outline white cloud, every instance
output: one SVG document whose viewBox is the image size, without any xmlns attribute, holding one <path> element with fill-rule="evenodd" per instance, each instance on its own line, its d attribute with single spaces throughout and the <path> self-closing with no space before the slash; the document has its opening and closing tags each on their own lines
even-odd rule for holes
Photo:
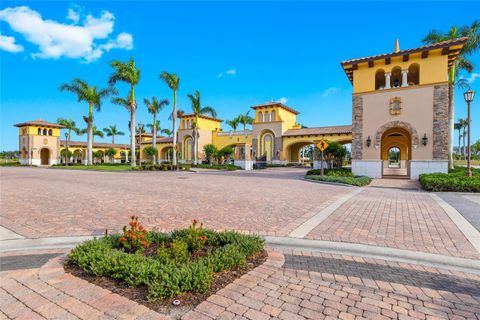
<svg viewBox="0 0 480 320">
<path fill-rule="evenodd" d="M 278 101 L 279 103 L 286 104 L 288 100 L 286 97 L 281 97 Z"/>
<path fill-rule="evenodd" d="M 83 25 L 67 24 L 51 20 L 44 20 L 40 14 L 26 6 L 21 7 L 9 8 L 0 11 L 0 19 L 6 22 L 10 25 L 11 29 L 23 35 L 27 41 L 38 46 L 39 51 L 31 54 L 33 58 L 56 59 L 62 57 L 83 59 L 84 62 L 90 62 L 99 59 L 103 53 L 115 48 L 129 50 L 133 48 L 133 39 L 131 35 L 127 33 L 121 33 L 113 40 L 108 38 L 113 31 L 115 17 L 109 11 L 103 11 L 98 18 L 88 14 L 83 21 Z M 78 11 L 73 11 L 68 13 L 69 20 L 81 19 Z M 97 39 L 107 39 L 106 43 L 97 43 Z"/>
<path fill-rule="evenodd" d="M 15 43 L 15 38 L 13 37 L 8 36 L 4 36 L 0 34 L 0 49 L 6 51 L 14 53 L 20 52 L 24 50 L 23 46 L 19 45 Z"/>
<path fill-rule="evenodd" d="M 66 18 L 76 24 L 79 22 L 80 18 L 80 9 L 79 11 L 76 7 L 77 10 L 73 9 L 74 8 L 69 8 L 68 11 L 67 16 Z"/>
<path fill-rule="evenodd" d="M 218 78 L 220 78 L 224 76 L 225 75 L 229 75 L 233 76 L 236 75 L 236 69 L 229 69 L 225 71 L 218 74 L 217 77 Z"/>
<path fill-rule="evenodd" d="M 480 74 L 478 73 L 472 73 L 467 79 L 466 77 L 466 81 L 470 84 L 471 84 L 478 78 L 480 78 Z"/>
<path fill-rule="evenodd" d="M 323 97 L 327 97 L 340 91 L 340 89 L 336 87 L 330 87 L 328 88 L 321 93 L 322 98 Z"/>
</svg>

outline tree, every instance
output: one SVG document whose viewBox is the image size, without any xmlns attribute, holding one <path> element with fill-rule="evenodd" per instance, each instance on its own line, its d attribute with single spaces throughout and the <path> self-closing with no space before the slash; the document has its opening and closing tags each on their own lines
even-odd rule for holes
<svg viewBox="0 0 480 320">
<path fill-rule="evenodd" d="M 146 124 L 146 128 L 147 126 L 150 130 L 153 136 L 153 131 L 154 127 L 156 127 L 157 132 L 161 132 L 162 130 L 160 124 L 160 120 L 156 120 L 155 123 L 150 123 Z"/>
<path fill-rule="evenodd" d="M 228 125 L 234 130 L 232 131 L 236 131 L 238 127 L 239 123 L 240 125 L 239 117 L 237 117 L 231 120 L 227 120 L 226 123 Z"/>
<path fill-rule="evenodd" d="M 147 106 L 148 112 L 152 114 L 153 115 L 152 132 L 153 137 L 152 138 L 152 145 L 155 149 L 156 147 L 156 143 L 157 129 L 159 130 L 159 122 L 157 127 L 157 121 L 156 119 L 158 112 L 162 110 L 165 106 L 169 105 L 169 100 L 165 99 L 158 100 L 156 97 L 152 97 L 151 101 L 146 98 L 144 100 L 145 105 Z M 153 163 L 156 163 L 156 154 L 155 152 L 152 159 Z"/>
<path fill-rule="evenodd" d="M 132 57 L 129 61 L 123 62 L 116 60 L 111 61 L 110 65 L 115 71 L 110 75 L 109 82 L 111 85 L 115 85 L 118 82 L 123 82 L 127 83 L 130 87 L 128 98 L 120 103 L 116 103 L 125 106 L 130 113 L 130 139 L 131 161 L 131 166 L 136 167 L 135 148 L 136 147 L 135 140 L 136 114 L 137 105 L 135 98 L 135 87 L 138 83 L 140 79 L 140 70 L 136 68 L 135 62 Z M 125 105 L 124 102 L 128 102 L 128 105 Z"/>
<path fill-rule="evenodd" d="M 114 161 L 114 156 L 115 156 L 117 152 L 115 148 L 110 148 L 105 151 L 105 155 L 108 156 L 111 161 L 112 164 Z"/>
<path fill-rule="evenodd" d="M 158 149 L 156 147 L 150 146 L 148 146 L 143 149 L 144 154 L 152 158 L 152 163 L 155 163 L 154 160 L 158 152 Z"/>
<path fill-rule="evenodd" d="M 167 129 L 161 129 L 161 132 L 165 134 L 169 137 L 171 137 L 173 133 L 170 129 L 166 128 Z"/>
<path fill-rule="evenodd" d="M 180 78 L 174 73 L 169 73 L 164 71 L 160 74 L 159 78 L 164 81 L 167 85 L 173 92 L 173 102 L 172 119 L 173 141 L 173 146 L 174 150 L 177 150 L 177 130 L 176 126 L 177 112 L 177 93 L 179 86 Z M 174 152 L 172 162 L 174 167 L 178 166 L 177 165 L 177 152 Z"/>
<path fill-rule="evenodd" d="M 250 110 L 245 113 L 246 114 L 241 114 L 238 116 L 238 120 L 243 126 L 243 131 L 245 131 L 247 125 L 252 125 L 254 120 L 249 114 L 250 112 Z"/>
<path fill-rule="evenodd" d="M 103 132 L 105 132 L 107 136 L 112 137 L 112 144 L 115 144 L 115 136 L 119 135 L 123 136 L 125 133 L 121 131 L 118 131 L 116 125 L 112 125 L 114 126 L 110 126 L 107 128 L 103 128 Z"/>
<path fill-rule="evenodd" d="M 461 70 L 471 73 L 474 68 L 473 64 L 467 57 L 480 49 L 480 21 L 476 20 L 469 26 L 463 26 L 459 28 L 455 26 L 451 27 L 449 31 L 445 33 L 435 29 L 429 32 L 424 38 L 422 42 L 426 44 L 430 44 L 455 39 L 461 37 L 469 37 L 459 55 L 450 69 L 448 77 L 449 89 L 448 95 L 449 103 L 449 166 L 453 170 L 453 152 L 454 118 L 454 86 L 455 86 L 458 74 Z"/>
<path fill-rule="evenodd" d="M 211 160 L 217 155 L 218 151 L 217 147 L 213 144 L 206 144 L 203 149 L 208 163 L 211 164 Z"/>
<path fill-rule="evenodd" d="M 233 155 L 235 151 L 234 148 L 230 147 L 231 146 L 227 146 L 218 151 L 218 153 L 220 157 L 224 157 L 226 158 L 226 162 L 229 163 L 230 161 L 231 156 Z"/>
<path fill-rule="evenodd" d="M 84 101 L 89 104 L 89 109 L 88 116 L 84 117 L 84 119 L 87 124 L 87 135 L 88 133 L 87 142 L 87 164 L 92 166 L 93 162 L 92 150 L 93 138 L 92 132 L 93 120 L 93 111 L 94 107 L 98 113 L 101 109 L 101 101 L 105 98 L 117 93 L 115 88 L 112 87 L 103 89 L 99 89 L 95 86 L 91 86 L 86 82 L 77 78 L 72 80 L 70 84 L 66 83 L 62 84 L 59 88 L 60 91 L 68 91 L 73 93 L 77 95 L 78 102 Z"/>
<path fill-rule="evenodd" d="M 458 130 L 458 152 L 460 155 L 461 151 L 461 136 L 462 138 L 461 131 L 463 126 L 461 122 L 459 122 L 463 119 L 459 119 L 454 125 L 454 129 L 457 130 Z"/>
<path fill-rule="evenodd" d="M 77 134 L 79 129 L 77 129 L 75 121 L 71 118 L 67 119 L 63 118 L 57 118 L 57 123 L 64 126 L 64 129 L 68 130 L 66 141 L 66 150 L 68 150 L 70 144 L 72 131 L 76 132 Z M 68 157 L 67 159 L 66 157 L 65 165 L 68 166 L 68 164 L 70 157 Z"/>
<path fill-rule="evenodd" d="M 193 163 L 197 165 L 198 142 L 198 136 L 199 138 L 198 129 L 198 120 L 199 116 L 208 114 L 212 116 L 212 117 L 216 117 L 216 112 L 214 108 L 207 106 L 202 107 L 201 102 L 201 97 L 200 93 L 197 89 L 194 94 L 189 94 L 186 96 L 190 99 L 193 115 L 194 113 L 195 119 L 193 125 L 193 130 L 194 156 Z"/>
<path fill-rule="evenodd" d="M 345 147 L 339 143 L 335 141 L 328 141 L 328 146 L 324 151 L 324 155 L 326 159 L 330 160 L 330 164 L 329 167 L 331 168 L 335 167 L 337 168 L 341 168 L 342 166 L 343 160 L 347 153 L 347 151 Z"/>
<path fill-rule="evenodd" d="M 462 127 L 462 138 L 463 142 L 462 153 L 464 155 L 464 159 L 466 159 L 466 143 L 465 139 L 466 137 L 466 131 L 468 127 L 468 119 L 459 119 L 459 122 Z"/>
<path fill-rule="evenodd" d="M 67 163 L 68 159 L 70 159 L 73 155 L 73 154 L 70 150 L 66 149 L 62 149 L 60 153 L 61 157 L 63 157 L 65 159 L 65 163 Z"/>
<path fill-rule="evenodd" d="M 97 136 L 101 138 L 105 137 L 104 136 L 103 132 L 97 129 L 98 128 L 94 125 L 89 129 L 91 129 L 92 137 L 91 142 L 92 140 L 92 146 L 94 142 L 94 137 Z M 88 128 L 83 128 L 85 129 L 79 129 L 77 132 L 78 135 L 82 135 L 87 133 L 88 135 Z"/>
</svg>

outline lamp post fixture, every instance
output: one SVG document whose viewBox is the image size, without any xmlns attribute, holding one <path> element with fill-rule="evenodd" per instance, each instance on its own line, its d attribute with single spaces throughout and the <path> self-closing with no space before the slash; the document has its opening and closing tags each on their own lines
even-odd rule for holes
<svg viewBox="0 0 480 320">
<path fill-rule="evenodd" d="M 68 166 L 68 139 L 69 135 L 68 132 L 65 132 L 65 139 L 66 137 L 65 143 L 66 147 L 65 158 L 65 165 Z"/>
<path fill-rule="evenodd" d="M 471 118 L 470 105 L 474 98 L 475 92 L 470 89 L 464 93 L 464 98 L 467 103 L 468 109 L 467 118 L 468 130 L 467 139 L 468 143 L 467 154 L 467 176 L 471 177 L 472 176 L 471 165 L 471 130 L 470 126 L 471 122 Z"/>
<path fill-rule="evenodd" d="M 141 163 L 142 161 L 141 157 L 142 149 L 141 151 L 142 135 L 143 125 L 140 121 L 138 124 L 139 134 L 139 163 L 141 167 Z"/>
</svg>

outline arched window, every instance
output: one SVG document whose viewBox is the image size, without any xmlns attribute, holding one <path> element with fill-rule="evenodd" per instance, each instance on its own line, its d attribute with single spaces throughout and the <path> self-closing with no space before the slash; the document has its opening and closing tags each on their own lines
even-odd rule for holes
<svg viewBox="0 0 480 320">
<path fill-rule="evenodd" d="M 418 64 L 417 63 L 413 63 L 415 64 L 410 65 L 408 69 L 408 85 L 418 85 L 419 83 L 419 76 L 420 68 Z"/>
<path fill-rule="evenodd" d="M 396 67 L 392 69 L 391 76 L 391 87 L 394 88 L 398 88 L 402 86 L 402 70 L 400 67 Z"/>
<path fill-rule="evenodd" d="M 262 134 L 260 140 L 260 157 L 266 156 L 266 161 L 270 161 L 273 159 L 274 155 L 274 136 L 272 132 L 268 131 Z"/>
<path fill-rule="evenodd" d="M 274 110 L 272 110 L 270 114 L 270 121 L 275 121 L 276 119 L 276 115 Z"/>
<path fill-rule="evenodd" d="M 51 136 L 52 136 L 52 129 L 49 129 L 48 131 L 48 135 Z"/>
<path fill-rule="evenodd" d="M 258 114 L 258 120 L 259 122 L 263 122 L 263 113 L 260 111 Z"/>
<path fill-rule="evenodd" d="M 375 90 L 383 90 L 385 87 L 385 71 L 382 69 L 380 69 L 376 71 L 375 76 Z"/>
<path fill-rule="evenodd" d="M 270 118 L 270 114 L 267 110 L 264 114 L 264 120 L 262 121 L 267 122 L 268 122 Z"/>
<path fill-rule="evenodd" d="M 40 128 L 38 128 L 38 135 L 42 135 L 42 129 Z"/>
<path fill-rule="evenodd" d="M 48 135 L 47 129 L 43 129 L 43 135 Z"/>
</svg>

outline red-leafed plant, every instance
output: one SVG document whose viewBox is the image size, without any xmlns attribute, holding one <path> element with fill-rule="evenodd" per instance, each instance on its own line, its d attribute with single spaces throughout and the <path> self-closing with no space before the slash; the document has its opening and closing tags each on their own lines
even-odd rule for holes
<svg viewBox="0 0 480 320">
<path fill-rule="evenodd" d="M 123 247 L 129 251 L 135 252 L 139 250 L 143 250 L 147 248 L 150 244 L 148 237 L 148 231 L 146 230 L 138 219 L 138 216 L 131 216 L 131 221 L 129 222 L 129 226 L 123 226 L 123 234 L 121 238 L 120 237 L 120 242 Z"/>
<path fill-rule="evenodd" d="M 204 247 L 208 239 L 208 238 L 205 234 L 205 229 L 203 228 L 203 224 L 198 221 L 199 220 L 194 219 L 193 221 L 192 219 L 192 224 L 188 227 L 187 232 L 186 240 L 188 244 L 189 248 L 191 252 L 194 252 Z"/>
</svg>

